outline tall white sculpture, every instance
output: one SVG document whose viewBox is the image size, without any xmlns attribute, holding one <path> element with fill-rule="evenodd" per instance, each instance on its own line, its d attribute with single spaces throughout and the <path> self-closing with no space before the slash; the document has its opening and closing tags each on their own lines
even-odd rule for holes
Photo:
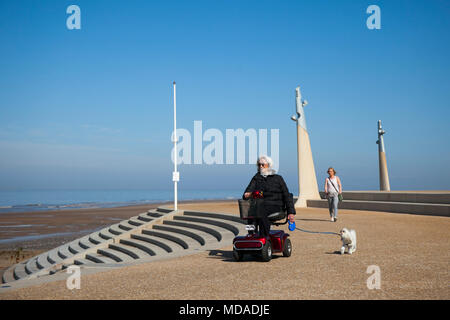
<svg viewBox="0 0 450 320">
<path fill-rule="evenodd" d="M 378 120 L 378 139 L 376 143 L 378 144 L 379 154 L 379 173 L 380 187 L 380 191 L 390 191 L 390 184 L 389 180 L 387 164 L 385 150 L 383 135 L 385 134 L 385 131 L 382 129 L 381 120 Z"/>
<path fill-rule="evenodd" d="M 292 116 L 291 119 L 297 123 L 297 138 L 298 160 L 298 172 L 299 194 L 298 199 L 295 204 L 295 207 L 306 207 L 307 205 L 306 199 L 320 199 L 317 181 L 310 143 L 309 135 L 307 131 L 304 108 L 307 104 L 307 101 L 302 101 L 301 98 L 300 85 L 296 89 L 296 111 L 297 115 Z"/>
</svg>

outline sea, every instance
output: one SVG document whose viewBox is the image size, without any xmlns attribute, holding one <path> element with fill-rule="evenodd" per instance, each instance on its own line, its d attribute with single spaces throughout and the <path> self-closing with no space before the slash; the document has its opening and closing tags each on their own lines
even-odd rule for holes
<svg viewBox="0 0 450 320">
<path fill-rule="evenodd" d="M 0 191 L 0 213 L 32 211 L 64 210 L 75 209 L 100 208 L 107 208 L 137 205 L 142 205 L 163 202 L 172 202 L 174 197 L 173 190 L 34 190 Z M 197 200 L 208 200 L 237 199 L 242 196 L 242 190 L 178 190 L 178 201 Z"/>
</svg>

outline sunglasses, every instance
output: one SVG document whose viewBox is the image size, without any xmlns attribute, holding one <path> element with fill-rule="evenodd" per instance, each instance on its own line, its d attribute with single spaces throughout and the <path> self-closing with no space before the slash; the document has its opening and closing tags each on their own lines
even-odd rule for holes
<svg viewBox="0 0 450 320">
<path fill-rule="evenodd" d="M 262 166 L 263 167 L 267 167 L 265 166 L 269 164 L 266 163 L 260 163 L 256 164 L 260 167 Z"/>
</svg>

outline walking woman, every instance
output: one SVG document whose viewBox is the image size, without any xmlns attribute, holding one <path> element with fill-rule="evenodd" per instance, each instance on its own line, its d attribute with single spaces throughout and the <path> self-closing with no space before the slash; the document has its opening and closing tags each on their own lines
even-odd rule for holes
<svg viewBox="0 0 450 320">
<path fill-rule="evenodd" d="M 325 193 L 328 200 L 329 210 L 332 223 L 337 221 L 338 213 L 339 194 L 343 193 L 342 192 L 342 187 L 341 182 L 338 176 L 336 176 L 336 172 L 333 167 L 329 167 L 327 172 L 329 176 L 325 181 Z"/>
</svg>

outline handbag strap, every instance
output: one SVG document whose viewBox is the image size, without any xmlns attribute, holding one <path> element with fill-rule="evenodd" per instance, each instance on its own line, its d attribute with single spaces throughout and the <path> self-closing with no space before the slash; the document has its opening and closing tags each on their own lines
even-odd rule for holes
<svg viewBox="0 0 450 320">
<path fill-rule="evenodd" d="M 331 180 L 330 178 L 327 178 L 333 186 L 334 188 L 338 193 L 339 195 L 339 191 Z"/>
</svg>

